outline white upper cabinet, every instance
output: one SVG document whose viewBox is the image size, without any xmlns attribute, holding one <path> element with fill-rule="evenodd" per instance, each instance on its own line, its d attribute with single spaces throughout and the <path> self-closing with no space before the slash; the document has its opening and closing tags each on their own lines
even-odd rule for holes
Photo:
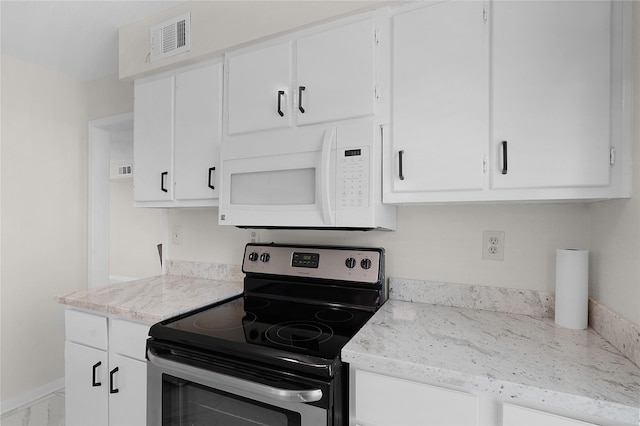
<svg viewBox="0 0 640 426">
<path fill-rule="evenodd" d="M 227 133 L 231 135 L 362 117 L 374 114 L 376 95 L 376 24 L 375 15 L 367 14 L 349 22 L 295 34 L 280 40 L 231 52 L 226 55 L 226 84 L 228 125 Z"/>
<path fill-rule="evenodd" d="M 492 88 L 491 121 L 492 188 L 538 188 L 600 186 L 609 185 L 610 179 L 611 43 L 611 1 L 533 2 L 495 1 L 492 6 L 491 83 Z"/>
<path fill-rule="evenodd" d="M 217 169 L 222 119 L 222 63 L 176 74 L 175 127 L 174 165 L 175 189 L 175 199 L 179 201 L 184 200 L 202 200 L 217 199 L 219 190 L 217 182 L 219 173 Z"/>
<path fill-rule="evenodd" d="M 142 82 L 135 84 L 134 117 L 134 199 L 139 202 L 160 201 L 168 201 L 172 199 L 173 193 L 171 166 L 172 158 L 174 99 L 174 76 Z"/>
<path fill-rule="evenodd" d="M 135 81 L 134 124 L 134 198 L 137 206 L 162 207 L 189 206 L 193 207 L 218 205 L 218 173 L 217 166 L 222 124 L 222 62 L 211 63 L 141 80 Z"/>
<path fill-rule="evenodd" d="M 228 56 L 227 65 L 228 107 L 228 133 L 234 134 L 287 127 L 291 126 L 292 43 L 288 41 L 283 43 L 248 51 L 241 54 Z"/>
<path fill-rule="evenodd" d="M 371 115 L 374 113 L 375 82 L 374 63 L 376 42 L 374 20 L 370 18 L 346 25 L 327 31 L 297 39 L 297 84 L 295 88 L 297 104 L 297 124 L 310 124 Z"/>
<path fill-rule="evenodd" d="M 509 201 L 583 200 L 628 197 L 630 193 L 631 110 L 628 98 L 631 91 L 630 6 L 627 2 L 598 1 L 565 1 L 421 2 L 393 9 L 391 13 L 391 118 L 388 142 L 385 146 L 383 198 L 386 203 L 429 203 Z"/>
<path fill-rule="evenodd" d="M 486 133 L 486 111 L 487 93 L 485 56 L 487 28 L 483 2 L 445 2 L 402 12 L 392 17 L 392 88 L 391 109 L 392 113 L 391 140 L 386 156 L 388 175 L 385 182 L 389 190 L 384 199 L 388 202 L 402 202 L 432 191 L 473 190 L 482 189 Z"/>
</svg>

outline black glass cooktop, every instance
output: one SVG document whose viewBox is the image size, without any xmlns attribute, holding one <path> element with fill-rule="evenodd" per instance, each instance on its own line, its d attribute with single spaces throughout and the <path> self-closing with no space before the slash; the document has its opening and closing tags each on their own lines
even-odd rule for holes
<svg viewBox="0 0 640 426">
<path fill-rule="evenodd" d="M 338 358 L 342 348 L 373 314 L 372 312 L 346 308 L 339 308 L 251 296 L 243 296 L 189 315 L 155 325 L 149 333 L 154 338 L 184 344 L 197 349 L 248 352 L 259 354 L 264 358 L 282 356 L 283 353 L 299 354 L 299 362 L 315 363 L 317 358 L 332 360 Z"/>
</svg>

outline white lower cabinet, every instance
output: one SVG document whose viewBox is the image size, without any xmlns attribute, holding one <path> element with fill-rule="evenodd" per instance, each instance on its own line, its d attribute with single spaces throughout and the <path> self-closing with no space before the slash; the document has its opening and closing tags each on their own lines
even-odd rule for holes
<svg viewBox="0 0 640 426">
<path fill-rule="evenodd" d="M 355 424 L 363 426 L 381 426 L 392 425 L 396 426 L 459 425 L 477 425 L 479 401 L 475 395 L 391 377 L 360 370 L 355 370 Z"/>
<path fill-rule="evenodd" d="M 487 393 L 474 393 L 446 388 L 433 384 L 428 384 L 390 376 L 360 369 L 352 364 L 350 375 L 350 426 L 444 426 L 448 425 L 505 426 L 592 426 L 596 424 L 604 426 L 617 426 L 623 424 L 612 420 L 591 417 L 574 411 L 565 411 L 557 407 L 549 407 L 549 411 L 539 405 L 535 408 L 508 403 L 498 395 Z"/>
<path fill-rule="evenodd" d="M 594 426 L 594 423 L 588 423 L 571 418 L 557 415 L 534 409 L 508 404 L 504 404 L 503 409 L 503 426 L 537 426 L 541 425 L 552 426 Z"/>
<path fill-rule="evenodd" d="M 66 310 L 65 372 L 66 422 L 67 426 L 96 426 L 100 425 L 127 426 L 146 426 L 146 365 L 144 349 L 149 326 L 73 310 Z"/>
<path fill-rule="evenodd" d="M 106 351 L 97 349 L 67 341 L 65 345 L 65 398 L 66 410 L 65 414 L 66 424 L 70 426 L 95 426 L 108 425 L 108 355 Z"/>
<path fill-rule="evenodd" d="M 110 390 L 109 399 L 109 424 L 114 426 L 127 425 L 146 425 L 146 362 L 140 361 L 116 354 L 109 354 L 109 365 L 112 371 L 116 368 L 118 369 L 110 383 L 113 388 Z"/>
</svg>

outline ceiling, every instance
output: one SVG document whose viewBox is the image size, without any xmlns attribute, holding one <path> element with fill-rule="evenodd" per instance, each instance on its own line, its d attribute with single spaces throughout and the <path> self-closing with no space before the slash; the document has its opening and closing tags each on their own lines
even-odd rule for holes
<svg viewBox="0 0 640 426">
<path fill-rule="evenodd" d="M 55 70 L 81 81 L 89 81 L 118 74 L 118 28 L 179 4 L 183 0 L 167 1 L 150 0 L 138 1 L 106 0 L 98 1 L 91 0 L 43 1 L 20 0 L 0 0 L 0 22 L 1 54 L 11 56 Z"/>
</svg>

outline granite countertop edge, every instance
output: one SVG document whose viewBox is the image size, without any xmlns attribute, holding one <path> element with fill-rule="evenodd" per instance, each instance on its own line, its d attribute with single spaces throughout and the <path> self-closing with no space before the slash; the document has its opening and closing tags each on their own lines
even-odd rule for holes
<svg viewBox="0 0 640 426">
<path fill-rule="evenodd" d="M 159 275 L 137 280 L 107 285 L 102 287 L 74 291 L 68 294 L 55 297 L 56 302 L 72 307 L 144 323 L 149 325 L 190 311 L 222 301 L 241 294 L 243 290 L 243 281 L 192 277 L 177 275 Z"/>
</svg>

